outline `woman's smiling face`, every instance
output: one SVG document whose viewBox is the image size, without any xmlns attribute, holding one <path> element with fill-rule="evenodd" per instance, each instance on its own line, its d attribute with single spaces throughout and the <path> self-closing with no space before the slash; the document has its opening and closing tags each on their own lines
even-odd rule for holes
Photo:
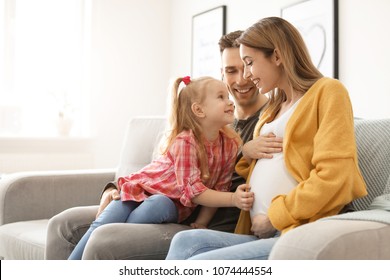
<svg viewBox="0 0 390 280">
<path fill-rule="evenodd" d="M 252 80 L 261 93 L 264 94 L 278 87 L 278 83 L 281 75 L 280 69 L 277 57 L 275 55 L 275 51 L 270 57 L 266 57 L 264 53 L 260 50 L 243 45 L 240 45 L 240 56 L 244 64 L 244 77 Z"/>
</svg>

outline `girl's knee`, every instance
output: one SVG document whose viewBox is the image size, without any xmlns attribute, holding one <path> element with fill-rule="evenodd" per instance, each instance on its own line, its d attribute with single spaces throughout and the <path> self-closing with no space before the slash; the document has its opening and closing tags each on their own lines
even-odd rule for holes
<svg viewBox="0 0 390 280">
<path fill-rule="evenodd" d="M 171 199 L 164 195 L 160 194 L 155 194 L 151 196 L 146 199 L 145 201 L 151 201 L 155 202 L 158 201 L 163 202 L 167 202 L 172 201 Z"/>
<path fill-rule="evenodd" d="M 144 201 L 144 203 L 152 202 L 154 206 L 154 207 L 159 206 L 160 206 L 161 209 L 164 209 L 170 207 L 175 207 L 175 205 L 173 201 L 171 199 L 164 195 L 158 194 L 151 196 Z"/>
<path fill-rule="evenodd" d="M 177 222 L 178 218 L 178 212 L 175 203 L 169 198 L 163 195 L 152 195 L 139 205 L 139 207 L 133 211 L 127 220 L 128 223 L 158 223 Z"/>
</svg>

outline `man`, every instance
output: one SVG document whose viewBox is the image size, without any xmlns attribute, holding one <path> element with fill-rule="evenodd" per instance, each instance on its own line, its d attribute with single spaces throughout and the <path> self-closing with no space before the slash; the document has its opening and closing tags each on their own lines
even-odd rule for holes
<svg viewBox="0 0 390 280">
<path fill-rule="evenodd" d="M 161 233 L 150 233 L 151 225 L 135 224 L 124 224 L 121 232 L 110 231 L 110 225 L 102 226 L 100 231 L 96 231 L 85 250 L 83 257 L 87 259 L 164 259 L 169 247 L 170 240 L 177 231 L 189 229 L 188 224 L 193 221 L 196 212 L 182 225 L 152 225 L 161 229 Z M 243 79 L 244 67 L 239 55 L 239 46 L 235 41 L 243 31 L 235 31 L 224 36 L 220 39 L 219 43 L 222 60 L 222 78 L 234 99 L 236 107 L 236 119 L 233 125 L 236 130 L 240 132 L 243 140 L 246 144 L 244 148 L 253 155 L 253 158 L 268 157 L 270 152 L 274 152 L 273 148 L 259 145 L 257 139 L 249 142 L 252 138 L 254 127 L 257 122 L 260 112 L 268 101 L 267 97 L 259 94 L 257 89 L 251 81 Z M 96 215 L 96 208 L 81 208 L 76 211 L 71 209 L 63 212 L 52 218 L 49 224 L 45 259 L 66 259 L 69 255 Z M 240 212 L 238 208 L 219 208 L 217 212 L 208 226 L 210 229 L 233 232 Z M 114 187 L 107 187 L 103 192 L 98 212 L 102 211 L 109 202 L 114 199 L 119 199 L 119 192 Z M 245 183 L 243 178 L 234 173 L 232 181 L 232 192 L 236 189 L 238 185 Z M 123 231 L 128 232 L 127 239 L 123 239 Z M 281 147 L 281 143 L 273 143 L 273 146 Z M 237 160 L 243 155 L 240 153 Z M 159 234 L 157 237 L 150 234 Z"/>
</svg>

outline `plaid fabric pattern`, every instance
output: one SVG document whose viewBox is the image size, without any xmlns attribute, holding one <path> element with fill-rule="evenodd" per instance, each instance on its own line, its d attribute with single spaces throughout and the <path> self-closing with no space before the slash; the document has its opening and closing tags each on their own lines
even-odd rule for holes
<svg viewBox="0 0 390 280">
<path fill-rule="evenodd" d="M 197 155 L 198 148 L 192 131 L 184 131 L 176 137 L 167 154 L 161 156 L 145 167 L 138 172 L 122 177 L 118 178 L 118 187 L 121 192 L 122 201 L 132 200 L 135 201 L 142 201 L 154 194 L 163 194 L 172 199 L 175 203 L 178 209 L 180 222 L 187 218 L 197 206 L 191 202 L 194 197 L 200 194 L 208 188 L 220 191 L 229 191 L 233 172 L 238 151 L 238 145 L 234 139 L 229 138 L 221 131 L 219 137 L 213 144 L 206 141 L 204 143 L 207 152 L 210 177 L 206 182 L 202 182 L 199 161 Z"/>
</svg>

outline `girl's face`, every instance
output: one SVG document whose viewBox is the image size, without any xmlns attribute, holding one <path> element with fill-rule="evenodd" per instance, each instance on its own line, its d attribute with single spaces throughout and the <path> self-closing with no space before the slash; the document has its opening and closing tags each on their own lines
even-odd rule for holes
<svg viewBox="0 0 390 280">
<path fill-rule="evenodd" d="M 208 83 L 206 87 L 206 97 L 201 106 L 206 120 L 210 122 L 210 124 L 214 124 L 222 127 L 228 124 L 231 124 L 234 120 L 234 105 L 233 101 L 229 99 L 229 94 L 227 88 L 223 82 L 215 80 Z"/>
<path fill-rule="evenodd" d="M 244 78 L 251 79 L 257 88 L 259 89 L 260 93 L 264 94 L 276 88 L 280 82 L 281 72 L 279 65 L 280 65 L 280 59 L 277 57 L 275 52 L 269 57 L 265 57 L 265 54 L 261 51 L 257 49 L 241 45 L 240 48 L 240 54 L 241 58 L 244 63 Z"/>
</svg>

